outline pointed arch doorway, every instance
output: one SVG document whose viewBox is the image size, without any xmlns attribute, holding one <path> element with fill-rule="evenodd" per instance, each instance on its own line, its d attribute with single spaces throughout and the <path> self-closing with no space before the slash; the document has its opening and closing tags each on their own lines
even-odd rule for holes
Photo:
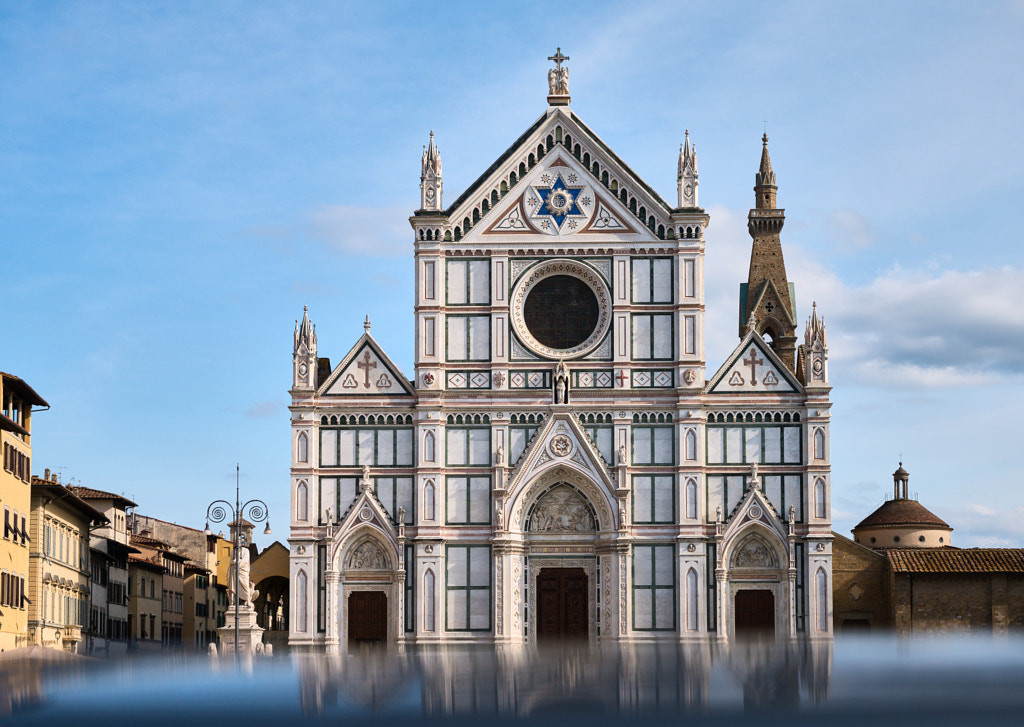
<svg viewBox="0 0 1024 727">
<path fill-rule="evenodd" d="M 734 627 L 736 636 L 741 637 L 758 636 L 773 637 L 775 632 L 775 599 L 772 591 L 759 589 L 742 589 L 735 592 L 734 607 Z"/>
<path fill-rule="evenodd" d="M 588 578 L 584 568 L 560 568 L 542 567 L 537 576 L 537 634 L 538 642 L 589 639 L 588 596 Z"/>
</svg>

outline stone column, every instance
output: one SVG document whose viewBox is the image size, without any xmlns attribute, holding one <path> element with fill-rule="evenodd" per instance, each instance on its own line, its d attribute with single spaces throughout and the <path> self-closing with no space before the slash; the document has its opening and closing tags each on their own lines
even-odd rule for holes
<svg viewBox="0 0 1024 727">
<path fill-rule="evenodd" d="M 325 645 L 328 654 L 340 654 L 340 645 L 342 640 L 346 635 L 346 629 L 340 618 L 343 611 L 342 594 L 340 593 L 341 575 L 338 570 L 327 570 L 325 574 L 325 586 L 326 590 L 325 607 Z"/>
</svg>

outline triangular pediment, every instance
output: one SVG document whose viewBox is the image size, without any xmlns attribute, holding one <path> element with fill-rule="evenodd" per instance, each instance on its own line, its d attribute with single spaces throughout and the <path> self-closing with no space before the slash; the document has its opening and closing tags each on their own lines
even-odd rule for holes
<svg viewBox="0 0 1024 727">
<path fill-rule="evenodd" d="M 409 396 L 414 394 L 408 381 L 394 363 L 386 355 L 369 333 L 365 333 L 338 365 L 320 388 L 318 394 L 322 396 L 357 396 L 361 395 L 382 396 Z"/>
<path fill-rule="evenodd" d="M 770 311 L 770 315 L 777 319 L 782 317 L 784 322 L 792 326 L 796 326 L 795 314 L 780 294 L 773 280 L 767 279 L 762 287 L 751 309 L 753 311 Z M 789 300 L 794 299 L 791 293 Z M 759 313 L 759 317 L 765 313 Z M 747 321 L 743 321 L 744 326 Z"/>
<path fill-rule="evenodd" d="M 742 531 L 753 525 L 759 525 L 775 534 L 784 545 L 787 540 L 786 526 L 782 516 L 776 511 L 759 487 L 751 487 L 748 480 L 748 487 L 740 501 L 726 519 L 723 534 L 723 542 L 727 544 Z"/>
<path fill-rule="evenodd" d="M 603 484 L 608 491 L 615 491 L 615 484 L 603 461 L 601 456 L 584 431 L 575 416 L 568 412 L 558 412 L 548 417 L 533 438 L 509 476 L 508 491 L 513 492 L 553 468 L 566 467 L 584 475 L 595 483 Z"/>
<path fill-rule="evenodd" d="M 757 392 L 789 393 L 802 391 L 802 387 L 785 365 L 761 336 L 754 333 L 748 333 L 722 366 L 711 379 L 707 388 L 707 393 L 722 393 L 743 394 Z"/>
<path fill-rule="evenodd" d="M 540 235 L 549 241 L 552 237 L 592 240 L 598 235 L 622 236 L 625 241 L 659 241 L 670 226 L 671 207 L 566 107 L 552 107 L 532 126 L 477 180 L 445 212 L 451 225 L 458 230 L 457 240 L 497 241 L 498 236 Z"/>
</svg>

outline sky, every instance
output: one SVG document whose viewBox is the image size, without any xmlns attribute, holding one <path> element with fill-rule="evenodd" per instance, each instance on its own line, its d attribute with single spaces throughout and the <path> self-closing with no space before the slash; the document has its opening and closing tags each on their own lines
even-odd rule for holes
<svg viewBox="0 0 1024 727">
<path fill-rule="evenodd" d="M 413 370 L 412 212 L 419 204 L 420 155 L 432 129 L 442 155 L 446 204 L 454 200 L 546 109 L 548 56 L 558 47 L 570 57 L 572 110 L 665 199 L 674 202 L 676 159 L 686 128 L 698 149 L 701 204 L 712 217 L 706 236 L 707 363 L 710 376 L 737 344 L 737 290 L 746 277 L 750 240 L 744 227 L 765 129 L 787 219 L 781 238 L 802 327 L 815 301 L 828 327 L 833 408 L 831 443 L 833 528 L 844 535 L 892 493 L 892 474 L 901 458 L 922 503 L 953 526 L 954 545 L 1024 547 L 1024 490 L 1016 480 L 1024 387 L 1024 255 L 1017 209 L 1024 194 L 1024 42 L 1024 2 L 594 2 L 555 10 L 548 2 L 495 3 L 247 2 L 8 2 L 0 6 L 0 266 L 5 324 L 0 369 L 24 378 L 52 407 L 33 417 L 33 469 L 58 471 L 62 481 L 127 494 L 145 514 L 201 528 L 211 499 L 234 499 L 235 467 L 239 467 L 242 498 L 266 501 L 274 533 L 257 543 L 287 539 L 292 332 L 305 304 L 317 326 L 320 354 L 337 363 L 361 335 L 366 314 L 376 339 L 409 377 Z"/>
</svg>

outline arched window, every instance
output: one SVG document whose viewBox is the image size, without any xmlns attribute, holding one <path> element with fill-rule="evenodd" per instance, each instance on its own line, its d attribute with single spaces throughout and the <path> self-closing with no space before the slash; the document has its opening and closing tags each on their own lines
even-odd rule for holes
<svg viewBox="0 0 1024 727">
<path fill-rule="evenodd" d="M 436 444 L 433 432 L 427 431 L 424 437 L 424 461 L 429 462 L 434 462 L 436 459 Z"/>
<path fill-rule="evenodd" d="M 295 604 L 297 612 L 297 632 L 305 632 L 308 630 L 308 614 L 307 591 L 307 577 L 304 570 L 300 570 L 296 578 L 296 602 Z"/>
<path fill-rule="evenodd" d="M 819 568 L 816 575 L 817 587 L 817 631 L 828 631 L 828 582 L 827 575 L 824 568 Z"/>
<path fill-rule="evenodd" d="M 300 481 L 296 489 L 296 519 L 299 521 L 306 521 L 308 518 L 308 493 L 307 486 L 305 481 Z"/>
<path fill-rule="evenodd" d="M 686 580 L 687 603 L 686 626 L 687 630 L 692 631 L 698 630 L 698 607 L 699 601 L 698 578 L 695 569 L 690 568 L 687 573 Z"/>
<path fill-rule="evenodd" d="M 432 632 L 436 630 L 435 617 L 435 577 L 433 571 L 428 569 L 424 576 L 424 624 L 423 626 L 425 631 Z"/>
<path fill-rule="evenodd" d="M 692 461 L 696 460 L 696 435 L 695 430 L 691 429 L 687 431 L 685 442 L 685 456 L 686 460 Z"/>
<path fill-rule="evenodd" d="M 697 490 L 695 480 L 691 479 L 687 481 L 686 490 L 686 518 L 691 519 L 695 519 L 697 515 Z"/>
<path fill-rule="evenodd" d="M 428 480 L 424 488 L 424 520 L 432 521 L 436 519 L 435 500 L 435 489 L 432 481 Z"/>
<path fill-rule="evenodd" d="M 825 439 L 823 430 L 819 428 L 815 430 L 814 437 L 814 459 L 825 459 Z"/>
<path fill-rule="evenodd" d="M 305 432 L 300 432 L 297 441 L 297 462 L 304 463 L 308 462 L 308 439 Z"/>
<path fill-rule="evenodd" d="M 815 483 L 814 489 L 815 511 L 815 517 L 820 518 L 826 518 L 825 485 L 823 479 L 818 479 Z"/>
</svg>

